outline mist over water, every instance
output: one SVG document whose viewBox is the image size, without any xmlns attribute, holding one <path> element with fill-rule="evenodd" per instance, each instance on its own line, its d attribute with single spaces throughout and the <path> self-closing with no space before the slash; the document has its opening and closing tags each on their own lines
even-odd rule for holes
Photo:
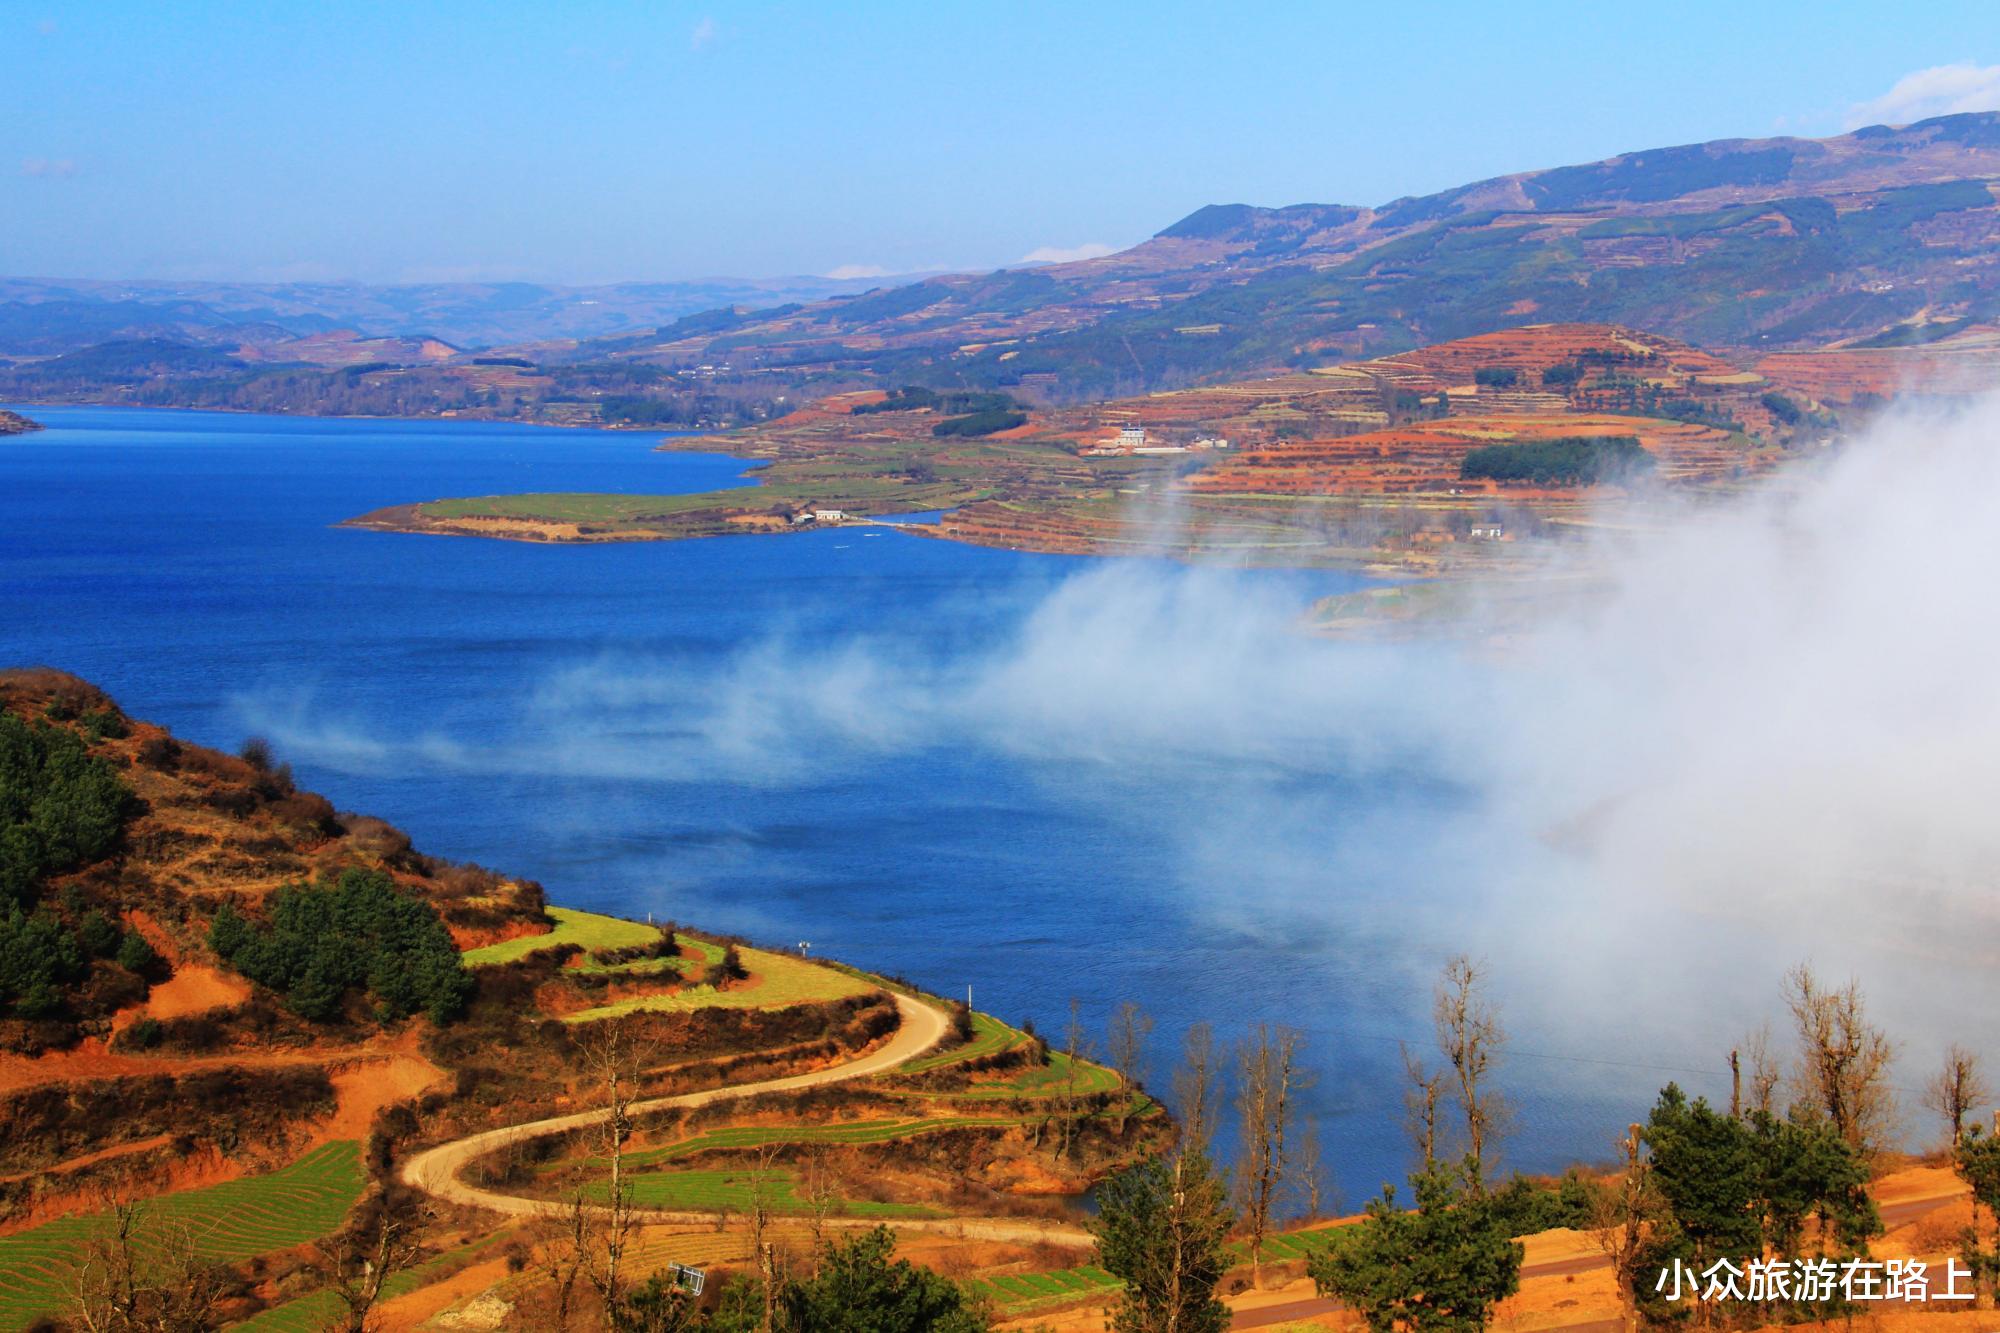
<svg viewBox="0 0 2000 1333">
<path fill-rule="evenodd" d="M 1429 980 L 1451 952 L 1486 956 L 1514 1039 L 1504 1077 L 1521 1109 L 1508 1160 L 1530 1170 L 1598 1157 L 1668 1078 L 1716 1095 L 1730 1044 L 1775 1011 L 1778 976 L 1800 958 L 1861 980 L 1906 1053 L 1896 1081 L 1914 1088 L 1942 1043 L 1992 1037 L 1976 980 L 1995 958 L 2000 634 L 1987 584 L 2000 552 L 2000 407 L 1985 402 L 1953 416 L 1901 416 L 1766 493 L 1682 509 L 1623 507 L 1562 556 L 1562 589 L 1532 616 L 1475 601 L 1436 633 L 1382 642 L 1323 639 L 1301 625 L 1313 597 L 1358 586 L 1351 577 L 1031 557 L 856 530 L 649 546 L 557 549 L 328 531 L 328 521 L 411 496 L 516 489 L 702 489 L 733 464 L 645 453 L 643 439 L 472 428 L 415 440 L 377 423 L 322 423 L 308 450 L 291 421 L 220 439 L 199 414 L 47 413 L 56 430 L 6 454 L 0 648 L 99 678 L 131 708 L 224 747 L 259 731 L 335 802 L 404 824 L 423 847 L 540 877 L 559 901 L 684 919 L 897 972 L 1053 1032 L 1073 994 L 1094 1027 L 1117 999 L 1135 998 L 1162 1018 L 1156 1083 L 1186 1023 L 1291 1022 L 1309 1034 L 1328 1158 L 1352 1200 L 1401 1170 L 1396 1042 L 1427 1040 Z M 278 449 L 293 466 L 236 469 Z"/>
</svg>

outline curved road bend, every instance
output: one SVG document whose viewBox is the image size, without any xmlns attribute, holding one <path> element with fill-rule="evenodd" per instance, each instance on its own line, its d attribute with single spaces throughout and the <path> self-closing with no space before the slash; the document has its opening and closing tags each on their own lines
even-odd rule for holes
<svg viewBox="0 0 2000 1333">
<path fill-rule="evenodd" d="M 405 1183 L 446 1201 L 518 1217 L 559 1215 L 564 1204 L 497 1192 L 466 1183 L 461 1174 L 477 1159 L 519 1143 L 602 1124 L 610 1115 L 607 1107 L 493 1129 L 429 1148 L 406 1160 L 398 1176 Z M 870 1053 L 843 1064 L 798 1075 L 634 1102 L 627 1114 L 696 1107 L 768 1093 L 822 1086 L 885 1073 L 935 1048 L 947 1034 L 947 1018 L 936 1008 L 892 991 L 901 1021 L 889 1041 Z M 897 1227 L 980 1239 L 1086 1245 L 1092 1242 L 1087 1232 L 1074 1225 L 1025 1219 L 966 1218 L 942 1220 L 898 1219 Z M 635 1209 L 633 1215 L 641 1221 L 698 1224 L 714 1222 L 714 1214 Z M 854 1219 L 832 1219 L 830 1226 L 874 1226 Z"/>
</svg>

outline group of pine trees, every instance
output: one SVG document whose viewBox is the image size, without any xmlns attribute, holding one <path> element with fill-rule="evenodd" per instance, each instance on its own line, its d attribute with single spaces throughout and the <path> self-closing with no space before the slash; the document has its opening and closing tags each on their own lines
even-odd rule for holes
<svg viewBox="0 0 2000 1333">
<path fill-rule="evenodd" d="M 448 931 L 429 902 L 403 892 L 381 871 L 350 868 L 333 879 L 278 889 L 267 906 L 268 923 L 259 924 L 225 903 L 214 916 L 207 940 L 216 954 L 240 973 L 282 995 L 288 1007 L 302 1017 L 320 1022 L 339 1016 L 350 994 L 364 993 L 374 1001 L 379 1017 L 395 1020 L 421 1011 L 440 1023 L 459 1016 L 476 988 Z"/>
</svg>

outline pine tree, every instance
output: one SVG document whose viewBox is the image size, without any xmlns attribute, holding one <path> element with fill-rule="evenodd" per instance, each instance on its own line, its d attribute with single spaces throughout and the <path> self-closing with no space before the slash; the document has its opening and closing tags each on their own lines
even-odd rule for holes
<svg viewBox="0 0 2000 1333">
<path fill-rule="evenodd" d="M 1116 1333 L 1219 1333 L 1230 1326 L 1230 1312 L 1214 1295 L 1228 1264 L 1223 1244 L 1234 1220 L 1227 1205 L 1227 1189 L 1199 1151 L 1181 1151 L 1168 1158 L 1150 1160 L 1114 1176 L 1099 1188 L 1098 1212 L 1089 1225 L 1096 1236 L 1099 1265 L 1125 1282 L 1125 1293 L 1111 1324 Z"/>
<path fill-rule="evenodd" d="M 1376 1333 L 1466 1333 L 1486 1326 L 1493 1306 L 1518 1290 L 1524 1250 L 1509 1236 L 1506 1220 L 1484 1193 L 1470 1188 L 1477 1170 L 1469 1158 L 1463 1163 L 1435 1165 L 1410 1177 L 1418 1207 L 1412 1212 L 1398 1207 L 1392 1185 L 1368 1205 L 1366 1221 L 1342 1231 L 1333 1246 L 1308 1261 L 1308 1271 L 1322 1295 L 1349 1303 Z"/>
</svg>

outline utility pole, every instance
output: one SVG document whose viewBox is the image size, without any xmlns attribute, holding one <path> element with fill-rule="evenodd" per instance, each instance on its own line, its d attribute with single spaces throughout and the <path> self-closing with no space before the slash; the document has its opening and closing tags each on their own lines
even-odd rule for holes
<svg viewBox="0 0 2000 1333">
<path fill-rule="evenodd" d="M 1741 1095 L 1741 1073 L 1739 1052 L 1733 1048 L 1729 1056 L 1732 1084 L 1730 1110 L 1731 1118 L 1740 1120 L 1742 1116 Z"/>
</svg>

